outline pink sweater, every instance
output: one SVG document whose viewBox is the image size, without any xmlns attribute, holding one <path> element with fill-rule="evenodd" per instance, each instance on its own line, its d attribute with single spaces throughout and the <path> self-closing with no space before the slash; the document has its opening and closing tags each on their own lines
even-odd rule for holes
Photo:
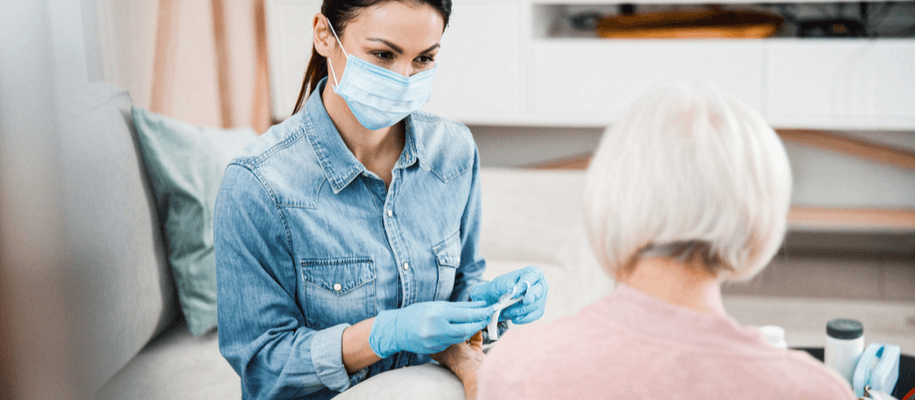
<svg viewBox="0 0 915 400">
<path fill-rule="evenodd" d="M 576 315 L 549 323 L 510 330 L 490 351 L 479 373 L 478 400 L 503 399 L 806 399 L 842 400 L 855 398 L 848 383 L 805 352 L 780 350 L 769 346 L 755 330 L 741 327 L 724 315 L 706 314 L 667 303 L 621 283 L 613 293 L 588 306 Z"/>
</svg>

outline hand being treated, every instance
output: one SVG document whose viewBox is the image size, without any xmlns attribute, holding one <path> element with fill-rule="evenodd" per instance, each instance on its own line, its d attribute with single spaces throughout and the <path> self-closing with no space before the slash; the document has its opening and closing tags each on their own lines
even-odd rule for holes
<svg viewBox="0 0 915 400">
<path fill-rule="evenodd" d="M 515 286 L 529 284 L 522 300 L 515 304 L 506 308 L 501 312 L 499 320 L 510 320 L 516 324 L 523 324 L 535 321 L 543 315 L 547 298 L 548 285 L 541 269 L 533 266 L 507 273 L 496 278 L 490 282 L 477 285 L 470 290 L 470 298 L 475 301 L 484 301 L 488 304 L 496 304 L 501 296 L 512 291 Z"/>
<path fill-rule="evenodd" d="M 465 341 L 486 326 L 494 310 L 488 303 L 482 301 L 458 302 L 437 301 L 417 303 L 401 309 L 383 311 L 375 317 L 369 337 L 369 344 L 372 350 L 383 359 L 401 351 L 407 351 L 419 354 L 430 354 L 443 351 L 451 345 Z"/>
<path fill-rule="evenodd" d="M 482 348 L 483 339 L 482 332 L 478 332 L 467 342 L 463 342 L 452 345 L 442 352 L 431 355 L 431 358 L 450 370 L 461 380 L 465 390 L 465 396 L 466 400 L 472 400 L 476 398 L 477 386 L 477 372 L 485 358 Z"/>
</svg>

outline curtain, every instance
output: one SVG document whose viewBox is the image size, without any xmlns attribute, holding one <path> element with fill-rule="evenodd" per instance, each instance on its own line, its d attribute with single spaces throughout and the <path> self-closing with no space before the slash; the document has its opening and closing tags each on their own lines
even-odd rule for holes
<svg viewBox="0 0 915 400">
<path fill-rule="evenodd" d="M 267 58 L 264 0 L 97 0 L 105 60 L 106 79 L 128 89 L 135 105 L 196 125 L 228 128 L 251 125 L 257 132 L 264 132 L 270 126 L 269 82 Z"/>
</svg>

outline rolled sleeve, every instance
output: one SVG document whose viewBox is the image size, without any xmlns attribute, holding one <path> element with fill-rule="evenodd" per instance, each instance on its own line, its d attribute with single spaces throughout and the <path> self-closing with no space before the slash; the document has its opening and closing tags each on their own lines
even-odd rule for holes
<svg viewBox="0 0 915 400">
<path fill-rule="evenodd" d="M 314 370 L 323 385 L 328 388 L 335 391 L 342 392 L 357 382 L 351 382 L 350 377 L 346 371 L 342 358 L 342 338 L 344 330 L 351 325 L 347 324 L 341 324 L 317 332 L 312 339 L 311 344 L 311 357 Z"/>
</svg>

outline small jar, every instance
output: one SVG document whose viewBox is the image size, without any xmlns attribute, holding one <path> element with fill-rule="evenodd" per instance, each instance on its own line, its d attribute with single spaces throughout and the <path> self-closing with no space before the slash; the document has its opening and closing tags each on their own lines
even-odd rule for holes
<svg viewBox="0 0 915 400">
<path fill-rule="evenodd" d="M 784 349 L 789 348 L 785 339 L 785 331 L 782 327 L 773 325 L 769 325 L 759 328 L 759 329 L 767 343 L 774 347 Z"/>
<path fill-rule="evenodd" d="M 858 360 L 864 349 L 864 343 L 863 326 L 859 321 L 850 319 L 834 319 L 827 322 L 826 343 L 824 349 L 824 363 L 842 376 L 850 383 L 853 378 L 854 370 Z"/>
</svg>

